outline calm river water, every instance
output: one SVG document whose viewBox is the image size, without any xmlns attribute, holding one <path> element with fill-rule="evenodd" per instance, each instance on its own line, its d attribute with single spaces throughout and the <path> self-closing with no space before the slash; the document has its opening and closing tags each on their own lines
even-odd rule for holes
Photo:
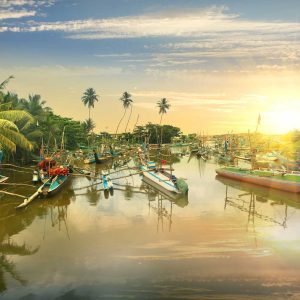
<svg viewBox="0 0 300 300">
<path fill-rule="evenodd" d="M 205 162 L 196 158 L 182 157 L 174 166 L 177 176 L 186 178 L 189 185 L 189 194 L 187 198 L 177 199 L 168 199 L 142 182 L 138 175 L 116 181 L 114 195 L 104 195 L 100 185 L 87 188 L 93 181 L 83 177 L 74 177 L 60 194 L 48 200 L 37 200 L 24 211 L 15 211 L 14 207 L 22 201 L 17 198 L 0 195 L 0 299 L 201 299 L 300 299 L 300 199 L 292 194 L 276 192 L 215 177 L 216 164 L 212 161 Z M 32 175 L 11 174 L 11 182 L 30 180 Z M 30 195 L 28 188 L 10 189 L 8 190 Z M 121 171 L 111 176 L 118 177 L 130 172 Z"/>
</svg>

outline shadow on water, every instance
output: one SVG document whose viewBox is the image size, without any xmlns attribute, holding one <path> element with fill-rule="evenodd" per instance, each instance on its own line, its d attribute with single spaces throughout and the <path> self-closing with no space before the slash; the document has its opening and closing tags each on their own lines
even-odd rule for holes
<svg viewBox="0 0 300 300">
<path fill-rule="evenodd" d="M 16 214 L 15 209 L 15 203 L 11 197 L 6 197 L 6 200 L 2 199 L 0 203 L 0 293 L 6 290 L 7 288 L 4 274 L 6 274 L 24 286 L 26 284 L 26 280 L 19 275 L 15 263 L 8 257 L 12 255 L 23 256 L 29 256 L 34 254 L 40 249 L 38 247 L 33 248 L 26 244 L 25 243 L 21 245 L 14 242 L 12 236 L 13 236 L 24 230 L 33 222 L 36 217 L 40 217 L 46 214 L 46 209 L 40 209 L 32 211 L 29 211 L 22 215 Z"/>
<path fill-rule="evenodd" d="M 49 199 L 38 199 L 32 203 L 32 205 L 26 209 L 17 212 L 15 208 L 21 201 L 12 196 L 2 195 L 0 203 L 0 293 L 5 291 L 7 288 L 5 279 L 6 275 L 4 274 L 10 275 L 11 278 L 23 285 L 27 283 L 26 279 L 19 275 L 17 269 L 16 264 L 10 256 L 29 256 L 33 255 L 39 251 L 39 247 L 30 247 L 27 243 L 19 244 L 15 242 L 13 236 L 14 236 L 25 230 L 33 223 L 36 218 L 42 218 L 46 219 L 50 215 L 52 227 L 58 226 L 60 231 L 62 222 L 67 229 L 66 219 L 67 213 L 67 207 L 74 198 L 74 192 L 68 184 L 67 188 L 53 198 Z M 31 189 L 26 188 L 23 192 L 28 195 L 31 193 Z M 15 187 L 10 187 L 5 190 L 15 191 Z M 20 179 L 20 176 L 12 179 Z"/>
<path fill-rule="evenodd" d="M 288 219 L 288 207 L 300 209 L 300 195 L 258 186 L 253 184 L 241 182 L 226 178 L 217 175 L 216 180 L 223 183 L 225 186 L 225 199 L 224 210 L 228 206 L 234 207 L 248 214 L 248 226 L 251 222 L 254 226 L 255 218 L 263 220 L 286 228 Z M 270 207 L 274 207 L 281 206 L 283 209 L 283 217 L 279 220 L 275 218 L 257 210 L 257 203 L 268 205 Z M 242 193 L 236 194 L 237 191 Z M 235 193 L 230 193 L 231 191 Z"/>
</svg>

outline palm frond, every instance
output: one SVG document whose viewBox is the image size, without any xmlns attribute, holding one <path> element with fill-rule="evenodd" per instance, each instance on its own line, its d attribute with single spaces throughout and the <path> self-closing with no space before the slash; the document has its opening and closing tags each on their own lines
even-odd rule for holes
<svg viewBox="0 0 300 300">
<path fill-rule="evenodd" d="M 27 121 L 32 123 L 34 120 L 34 119 L 28 112 L 20 110 L 10 110 L 6 111 L 0 111 L 0 119 L 6 119 L 13 122 L 17 122 L 23 120 L 27 120 Z"/>
<path fill-rule="evenodd" d="M 6 129 L 6 130 L 1 132 L 2 136 L 7 138 L 8 139 L 16 145 L 26 150 L 30 150 L 32 149 L 32 145 L 21 133 L 14 131 L 10 129 Z"/>
<path fill-rule="evenodd" d="M 12 122 L 8 120 L 4 119 L 0 119 L 0 130 L 3 130 L 8 128 L 10 129 L 14 129 L 12 130 L 18 131 L 18 127 Z"/>
<path fill-rule="evenodd" d="M 8 138 L 1 133 L 0 134 L 0 148 L 2 149 L 6 149 L 11 152 L 15 152 L 16 150 L 16 144 L 13 142 Z"/>
<path fill-rule="evenodd" d="M 14 78 L 14 76 L 10 75 L 12 76 L 10 76 L 0 84 L 0 90 L 4 89 L 7 84 L 10 80 Z"/>
</svg>

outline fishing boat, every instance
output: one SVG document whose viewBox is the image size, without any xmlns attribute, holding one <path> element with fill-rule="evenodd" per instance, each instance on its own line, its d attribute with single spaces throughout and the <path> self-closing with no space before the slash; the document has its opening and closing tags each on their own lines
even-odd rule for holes
<svg viewBox="0 0 300 300">
<path fill-rule="evenodd" d="M 169 172 L 163 167 L 157 167 L 155 162 L 151 161 L 146 161 L 143 153 L 141 149 L 139 149 L 138 153 L 140 160 L 140 169 L 142 172 L 143 180 L 146 180 L 148 183 L 161 190 L 177 194 L 187 194 L 188 190 L 188 186 L 183 178 L 178 178 L 173 174 Z M 172 170 L 171 166 L 169 170 Z"/>
<path fill-rule="evenodd" d="M 8 177 L 0 175 L 0 184 L 3 183 L 5 183 L 8 179 Z"/>
<path fill-rule="evenodd" d="M 103 172 L 101 177 L 104 190 L 112 190 L 113 188 L 113 183 L 111 179 L 111 178 L 108 173 L 104 172 Z"/>
<path fill-rule="evenodd" d="M 61 172 L 57 172 L 57 175 L 54 175 L 45 182 L 39 189 L 40 195 L 44 196 L 45 197 L 50 197 L 52 196 L 62 189 L 62 188 L 67 182 L 70 177 L 68 171 L 64 171 L 67 169 L 62 167 Z"/>
<path fill-rule="evenodd" d="M 41 196 L 46 197 L 50 197 L 59 192 L 62 188 L 67 182 L 70 177 L 69 174 L 69 168 L 60 167 L 59 168 L 53 169 L 50 170 L 50 177 L 39 187 L 35 193 L 28 198 L 25 199 L 20 205 L 16 206 L 16 209 L 22 209 L 26 207 L 38 197 Z"/>
<path fill-rule="evenodd" d="M 244 182 L 255 184 L 266 187 L 296 193 L 300 193 L 300 172 L 293 171 L 288 173 L 283 171 L 269 170 L 253 170 L 244 168 L 234 167 L 224 167 L 216 170 L 216 173 L 221 176 L 237 180 Z"/>
<path fill-rule="evenodd" d="M 110 177 L 107 173 L 103 173 L 101 177 L 102 179 L 103 186 L 105 190 L 113 189 L 113 183 Z"/>
<path fill-rule="evenodd" d="M 56 160 L 55 160 L 51 158 L 45 158 L 39 162 L 37 166 L 37 170 L 35 170 L 33 171 L 32 182 L 34 183 L 43 182 L 43 183 L 47 181 L 50 178 L 49 171 L 52 168 L 57 164 Z"/>
<path fill-rule="evenodd" d="M 97 154 L 95 150 L 93 150 L 93 154 L 91 154 L 86 158 L 84 159 L 84 163 L 87 164 L 94 164 L 92 163 L 100 164 L 108 161 L 112 159 L 113 157 L 113 155 L 107 153 L 102 155 L 98 154 Z"/>
</svg>

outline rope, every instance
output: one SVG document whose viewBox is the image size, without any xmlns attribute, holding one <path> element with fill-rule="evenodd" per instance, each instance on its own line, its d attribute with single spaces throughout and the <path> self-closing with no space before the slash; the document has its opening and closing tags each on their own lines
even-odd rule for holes
<svg viewBox="0 0 300 300">
<path fill-rule="evenodd" d="M 20 197 L 26 199 L 27 197 L 22 195 L 9 192 L 1 190 L 0 189 L 0 193 L 7 194 L 8 195 Z"/>
<path fill-rule="evenodd" d="M 31 170 L 32 171 L 35 169 L 31 168 L 23 167 L 11 164 L 1 164 L 0 166 L 4 167 L 8 166 L 12 167 L 26 170 Z"/>
<path fill-rule="evenodd" d="M 12 186 L 23 186 L 32 187 L 36 187 L 36 186 L 28 184 L 20 183 L 1 183 L 1 185 Z"/>
<path fill-rule="evenodd" d="M 3 170 L 7 170 L 17 172 L 19 173 L 32 174 L 32 172 L 28 172 L 19 170 L 12 169 L 10 168 L 3 168 Z"/>
</svg>

